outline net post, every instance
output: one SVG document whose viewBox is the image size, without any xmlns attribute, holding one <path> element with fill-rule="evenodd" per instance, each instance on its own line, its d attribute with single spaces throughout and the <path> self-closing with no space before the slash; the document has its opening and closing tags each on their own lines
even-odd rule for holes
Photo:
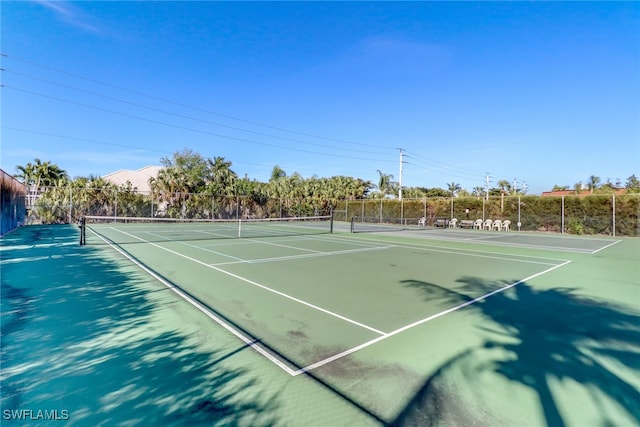
<svg viewBox="0 0 640 427">
<path fill-rule="evenodd" d="M 238 218 L 238 238 L 241 238 L 242 237 L 241 233 L 242 227 L 242 222 L 240 218 Z"/>
<path fill-rule="evenodd" d="M 82 246 L 86 245 L 86 220 L 84 216 L 83 215 L 80 219 L 80 225 L 79 223 L 80 231 L 80 245 Z"/>
<path fill-rule="evenodd" d="M 331 209 L 330 214 L 330 233 L 332 234 L 334 231 L 334 211 L 335 210 Z"/>
<path fill-rule="evenodd" d="M 350 228 L 350 232 L 353 233 L 355 232 L 354 229 L 355 216 L 354 215 L 351 219 Z"/>
</svg>

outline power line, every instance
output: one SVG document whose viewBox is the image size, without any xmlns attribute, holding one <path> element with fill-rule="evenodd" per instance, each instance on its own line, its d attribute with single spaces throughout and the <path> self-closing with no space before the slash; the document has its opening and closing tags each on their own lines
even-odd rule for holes
<svg viewBox="0 0 640 427">
<path fill-rule="evenodd" d="M 10 60 L 14 60 L 40 68 L 52 71 L 72 77 L 115 89 L 162 102 L 224 118 L 266 128 L 294 134 L 346 144 L 371 148 L 393 149 L 392 147 L 372 144 L 355 142 L 298 131 L 288 129 L 241 118 L 193 106 L 172 100 L 148 94 L 142 92 L 73 73 L 26 59 L 2 53 L 1 56 Z"/>
<path fill-rule="evenodd" d="M 363 153 L 385 155 L 389 153 L 372 152 L 371 150 L 365 150 L 334 146 L 304 141 L 297 139 L 274 135 L 241 128 L 201 119 L 141 104 L 115 97 L 79 88 L 28 74 L 3 69 L 3 71 L 17 75 L 44 82 L 53 85 L 114 101 L 133 106 L 169 115 L 202 123 L 262 136 L 309 145 L 338 150 Z"/>
<path fill-rule="evenodd" d="M 275 148 L 292 151 L 301 152 L 331 157 L 336 157 L 355 160 L 359 160 L 381 162 L 394 162 L 391 160 L 375 159 L 350 156 L 323 152 L 313 151 L 290 147 L 283 146 L 250 140 L 245 138 L 241 138 L 212 132 L 171 123 L 164 122 L 157 120 L 138 116 L 91 105 L 72 100 L 67 99 L 19 88 L 14 86 L 6 85 L 2 85 L 3 89 L 9 89 L 14 90 L 32 95 L 46 98 L 108 113 L 151 123 L 173 128 L 217 137 L 226 139 Z"/>
<path fill-rule="evenodd" d="M 19 128 L 4 125 L 0 125 L 0 128 L 7 130 L 33 134 L 82 142 L 130 149 L 144 151 L 155 152 L 167 155 L 168 154 L 173 154 L 173 152 L 169 151 L 137 146 L 115 143 L 80 137 L 36 130 Z M 260 163 L 232 160 L 233 165 L 234 164 L 267 167 L 272 167 L 272 164 Z M 315 169 L 302 166 L 293 166 L 284 164 L 280 164 L 281 167 L 287 169 L 304 170 L 315 171 Z"/>
<path fill-rule="evenodd" d="M 462 168 L 436 160 L 427 158 L 423 156 L 410 151 L 407 152 L 407 157 L 416 159 L 422 162 L 431 164 L 438 168 L 449 169 L 461 174 L 475 177 L 476 176 L 483 173 L 477 170 L 466 168 Z"/>
</svg>

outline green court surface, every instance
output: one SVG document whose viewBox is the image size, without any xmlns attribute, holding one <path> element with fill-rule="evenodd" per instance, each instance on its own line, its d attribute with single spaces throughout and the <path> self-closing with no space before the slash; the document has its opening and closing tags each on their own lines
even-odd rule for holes
<svg viewBox="0 0 640 427">
<path fill-rule="evenodd" d="M 337 224 L 333 233 L 258 235 L 237 239 L 233 230 L 217 235 L 199 224 L 194 237 L 179 239 L 154 224 L 104 224 L 87 226 L 87 246 L 80 246 L 77 226 L 29 226 L 2 237 L 2 423 L 32 424 L 56 422 L 36 418 L 39 410 L 65 418 L 65 424 L 72 425 L 413 426 L 531 426 L 640 425 L 640 240 L 472 230 L 434 230 L 347 234 L 345 224 Z"/>
</svg>

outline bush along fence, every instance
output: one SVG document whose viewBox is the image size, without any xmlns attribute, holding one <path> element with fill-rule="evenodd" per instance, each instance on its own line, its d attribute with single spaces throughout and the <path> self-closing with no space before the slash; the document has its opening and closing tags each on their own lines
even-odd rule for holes
<svg viewBox="0 0 640 427">
<path fill-rule="evenodd" d="M 433 225 L 437 219 L 478 220 L 510 220 L 512 231 L 532 231 L 577 234 L 594 234 L 618 236 L 639 236 L 640 194 L 571 196 L 544 197 L 526 195 L 482 198 L 472 197 L 405 199 L 375 199 L 341 200 L 312 197 L 297 199 L 270 198 L 261 195 L 235 196 L 177 192 L 143 193 L 130 186 L 121 186 L 117 188 L 103 189 L 60 187 L 39 189 L 36 197 L 29 196 L 27 203 L 28 223 L 65 223 L 74 222 L 84 215 L 96 215 L 120 217 L 153 217 L 223 219 L 285 217 L 328 215 L 334 211 L 335 220 L 349 222 L 354 217 L 368 222 L 417 224 L 419 219 L 426 218 L 426 225 Z"/>
<path fill-rule="evenodd" d="M 571 234 L 595 234 L 617 236 L 638 236 L 640 229 L 640 194 L 632 194 L 620 195 L 608 194 L 604 195 L 544 197 L 538 196 L 518 196 L 481 198 L 469 197 L 406 199 L 369 199 L 338 202 L 335 207 L 337 213 L 335 219 L 349 221 L 353 218 L 368 222 L 417 224 L 421 218 L 426 218 L 426 225 L 432 225 L 439 219 L 478 220 L 511 220 L 512 230 L 566 233 Z"/>
</svg>

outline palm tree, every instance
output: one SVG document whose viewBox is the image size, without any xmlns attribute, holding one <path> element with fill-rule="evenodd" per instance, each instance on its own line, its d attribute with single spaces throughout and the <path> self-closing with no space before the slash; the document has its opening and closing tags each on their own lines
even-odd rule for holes
<svg viewBox="0 0 640 427">
<path fill-rule="evenodd" d="M 453 182 L 447 184 L 448 190 L 450 194 L 451 197 L 455 197 L 455 196 L 462 188 L 460 185 L 460 184 Z"/>
<path fill-rule="evenodd" d="M 178 167 L 165 167 L 159 171 L 157 177 L 153 177 L 149 179 L 153 199 L 165 206 L 170 216 L 175 216 L 179 213 L 175 210 L 181 203 L 183 199 L 189 192 L 189 184 L 187 178 Z"/>
<path fill-rule="evenodd" d="M 598 185 L 601 181 L 600 177 L 593 175 L 592 174 L 589 178 L 588 182 L 588 186 L 590 190 L 590 193 L 593 194 L 594 190 L 595 189 L 599 186 Z"/>
<path fill-rule="evenodd" d="M 484 195 L 485 191 L 486 190 L 482 187 L 477 186 L 473 188 L 472 195 L 477 197 L 481 197 Z"/>
<path fill-rule="evenodd" d="M 226 161 L 223 157 L 214 157 L 213 161 L 210 159 L 207 160 L 209 167 L 209 187 L 212 191 L 214 195 L 224 195 L 228 196 L 235 195 L 236 191 L 237 174 L 232 170 L 230 168 L 232 164 L 230 161 Z"/>
<path fill-rule="evenodd" d="M 67 173 L 58 166 L 48 161 L 43 162 L 38 158 L 36 158 L 33 164 L 29 162 L 24 166 L 17 166 L 18 173 L 17 177 L 23 180 L 24 185 L 33 186 L 38 189 L 42 186 L 52 186 L 61 179 L 68 178 Z"/>
<path fill-rule="evenodd" d="M 35 179 L 36 175 L 35 170 L 35 166 L 30 162 L 23 166 L 17 166 L 16 168 L 18 172 L 15 177 L 22 181 L 23 184 L 30 186 L 35 184 Z"/>
<path fill-rule="evenodd" d="M 386 174 L 379 170 L 376 171 L 379 173 L 378 192 L 383 196 L 389 194 L 393 194 L 393 183 L 392 181 L 394 177 L 392 174 Z"/>
<path fill-rule="evenodd" d="M 497 184 L 502 193 L 509 193 L 511 190 L 511 184 L 506 180 L 499 180 Z"/>
</svg>

